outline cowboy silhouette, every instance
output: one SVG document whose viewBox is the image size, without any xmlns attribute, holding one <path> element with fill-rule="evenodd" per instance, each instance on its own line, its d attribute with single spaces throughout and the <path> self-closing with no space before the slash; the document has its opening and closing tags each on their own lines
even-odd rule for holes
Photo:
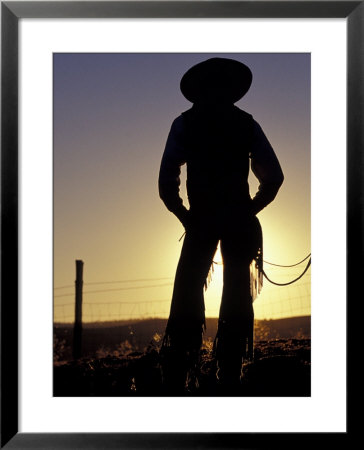
<svg viewBox="0 0 364 450">
<path fill-rule="evenodd" d="M 166 386 L 176 393 L 195 387 L 198 382 L 199 355 L 205 323 L 204 288 L 219 241 L 223 260 L 223 287 L 217 333 L 214 346 L 217 365 L 217 380 L 219 385 L 233 387 L 239 384 L 243 358 L 252 357 L 254 316 L 253 301 L 262 284 L 262 231 L 256 215 L 274 199 L 283 181 L 283 174 L 276 156 L 262 129 L 252 116 L 233 104 L 244 96 L 251 86 L 252 74 L 249 68 L 241 62 L 224 58 L 212 58 L 193 66 L 183 76 L 180 85 L 182 94 L 193 104 L 192 108 L 182 113 L 172 124 L 161 163 L 159 178 L 159 194 L 166 206 L 182 223 L 186 232 L 175 278 L 170 313 L 161 350 L 163 375 Z M 187 190 L 189 209 L 185 207 L 179 193 L 181 165 L 187 164 Z M 248 182 L 249 165 L 260 183 L 258 191 L 251 199 Z"/>
</svg>

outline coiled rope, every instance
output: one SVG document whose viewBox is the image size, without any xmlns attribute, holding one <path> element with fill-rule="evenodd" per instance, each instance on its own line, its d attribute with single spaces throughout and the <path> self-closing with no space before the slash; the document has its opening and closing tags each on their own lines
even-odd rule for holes
<svg viewBox="0 0 364 450">
<path fill-rule="evenodd" d="M 300 279 L 302 278 L 309 268 L 311 264 L 311 253 L 309 253 L 304 259 L 294 264 L 290 265 L 282 265 L 269 262 L 265 260 L 263 260 L 264 263 L 270 265 L 278 267 L 283 267 L 288 268 L 297 266 L 305 261 L 309 258 L 310 258 L 302 274 L 290 282 L 282 283 L 275 282 L 268 277 L 264 270 L 262 271 L 263 275 L 267 280 L 269 282 L 272 284 L 279 286 L 287 286 L 294 283 Z M 220 265 L 222 265 L 222 262 L 217 262 L 213 261 L 212 268 L 213 264 Z M 179 241 L 183 238 L 186 233 L 185 231 L 180 238 Z"/>
<path fill-rule="evenodd" d="M 311 253 L 309 253 L 304 259 L 299 262 L 295 264 L 289 265 L 282 265 L 276 264 L 263 260 L 264 263 L 274 266 L 281 267 L 294 267 L 302 263 L 308 259 L 311 255 Z"/>
<path fill-rule="evenodd" d="M 302 278 L 309 268 L 311 264 L 311 253 L 304 258 L 304 259 L 297 263 L 290 265 L 282 265 L 276 264 L 263 260 L 264 263 L 274 266 L 279 267 L 294 267 L 302 263 L 308 259 L 309 257 L 309 260 L 302 274 L 293 280 L 285 283 L 279 283 L 272 280 L 268 277 L 264 270 L 262 271 L 263 275 L 267 280 L 269 282 L 272 284 L 279 286 L 287 286 L 294 283 L 300 279 Z M 222 265 L 222 263 L 213 261 L 213 263 L 218 265 Z"/>
<path fill-rule="evenodd" d="M 302 278 L 303 276 L 307 271 L 311 264 L 311 258 L 309 254 L 302 262 L 304 262 L 309 256 L 310 258 L 306 266 L 306 267 L 300 276 L 299 276 L 295 279 L 289 282 L 285 283 L 278 283 L 271 280 L 266 274 L 264 270 L 262 271 L 265 278 L 271 283 L 278 286 L 286 286 L 292 284 Z M 287 266 L 272 264 L 270 265 L 273 265 L 281 267 L 293 267 L 301 263 L 297 263 L 297 264 L 291 266 Z"/>
</svg>

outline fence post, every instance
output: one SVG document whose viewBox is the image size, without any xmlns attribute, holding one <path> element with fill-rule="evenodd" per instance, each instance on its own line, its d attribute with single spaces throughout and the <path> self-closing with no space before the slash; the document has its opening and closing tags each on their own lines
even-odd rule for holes
<svg viewBox="0 0 364 450">
<path fill-rule="evenodd" d="M 83 264 L 84 264 L 82 260 L 76 260 L 76 270 L 75 293 L 75 320 L 74 324 L 73 347 L 73 359 L 79 359 L 82 354 L 82 300 L 83 278 Z"/>
</svg>

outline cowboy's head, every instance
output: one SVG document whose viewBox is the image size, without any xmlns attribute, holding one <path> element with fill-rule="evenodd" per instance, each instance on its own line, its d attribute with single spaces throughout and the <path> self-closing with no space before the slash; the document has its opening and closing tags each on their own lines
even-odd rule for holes
<svg viewBox="0 0 364 450">
<path fill-rule="evenodd" d="M 211 58 L 190 68 L 184 75 L 181 80 L 180 87 L 182 93 L 190 102 L 195 103 L 228 104 L 232 104 L 238 101 L 246 94 L 250 87 L 252 82 L 252 72 L 246 65 L 236 60 L 225 58 Z"/>
</svg>

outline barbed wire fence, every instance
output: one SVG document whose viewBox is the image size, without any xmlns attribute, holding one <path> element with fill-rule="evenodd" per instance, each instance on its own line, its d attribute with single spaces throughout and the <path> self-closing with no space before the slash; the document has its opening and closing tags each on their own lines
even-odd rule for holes
<svg viewBox="0 0 364 450">
<path fill-rule="evenodd" d="M 54 287 L 54 325 L 73 324 L 73 343 L 72 350 L 74 359 L 79 359 L 82 355 L 82 328 L 87 323 L 107 323 L 156 318 L 168 318 L 170 299 L 139 300 L 132 301 L 119 298 L 109 301 L 106 297 L 111 294 L 115 295 L 124 291 L 134 291 L 168 287 L 169 289 L 173 284 L 173 279 L 169 277 L 159 278 L 145 278 L 129 280 L 113 280 L 84 283 L 83 278 L 83 261 L 76 259 L 76 277 L 75 286 L 70 285 Z M 272 264 L 271 270 L 280 278 L 274 278 L 277 282 L 267 288 L 264 294 L 260 294 L 254 305 L 255 319 L 277 318 L 310 315 L 310 291 L 311 285 L 306 273 L 309 266 L 299 273 L 296 265 L 292 266 L 296 272 L 284 273 L 276 272 L 281 268 Z M 206 317 L 218 317 L 218 306 L 210 307 L 207 300 L 206 305 Z M 294 286 L 286 282 L 288 277 L 295 280 L 297 276 L 299 281 Z M 306 274 L 305 280 L 300 279 Z M 86 290 L 82 290 L 85 284 Z M 82 301 L 85 295 L 86 301 Z M 74 289 L 73 293 L 68 291 Z"/>
<path fill-rule="evenodd" d="M 128 301 L 121 297 L 111 300 L 107 299 L 109 294 L 115 295 L 124 291 L 152 290 L 156 288 L 173 287 L 173 278 L 169 277 L 153 278 L 128 279 L 109 281 L 84 282 L 82 309 L 82 322 L 99 322 L 154 318 L 158 317 L 165 318 L 169 315 L 170 298 Z M 272 286 L 265 281 L 263 290 L 254 303 L 255 316 L 259 319 L 270 319 L 303 315 L 310 315 L 311 299 L 310 294 L 311 290 L 310 273 L 307 273 L 304 278 L 292 286 Z M 54 287 L 54 321 L 58 323 L 72 323 L 75 318 L 75 285 L 70 285 Z M 301 273 L 294 266 L 294 270 L 288 270 L 284 272 L 278 267 L 273 266 L 268 269 L 270 274 L 278 279 L 282 283 L 297 276 Z M 210 307 L 211 299 L 206 300 L 206 315 L 212 317 L 218 317 L 218 306 Z M 218 305 L 219 301 L 214 301 L 214 305 Z"/>
</svg>

